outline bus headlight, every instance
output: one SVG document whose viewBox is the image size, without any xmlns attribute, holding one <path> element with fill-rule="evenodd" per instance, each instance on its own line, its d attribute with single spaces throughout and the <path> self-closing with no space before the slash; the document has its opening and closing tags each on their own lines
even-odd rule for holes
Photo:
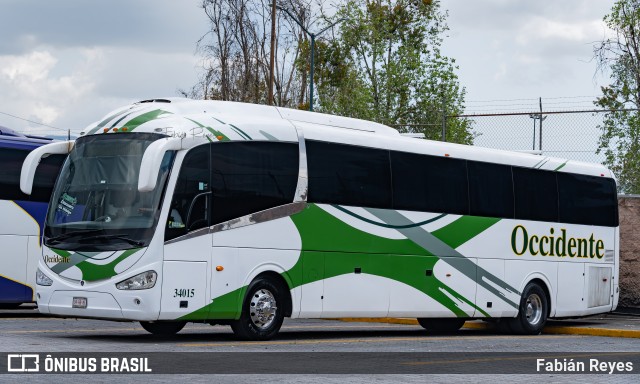
<svg viewBox="0 0 640 384">
<path fill-rule="evenodd" d="M 136 290 L 149 289 L 154 287 L 156 282 L 157 277 L 157 273 L 154 271 L 146 271 L 116 284 L 116 288 L 120 290 Z"/>
<path fill-rule="evenodd" d="M 36 272 L 36 283 L 37 285 L 46 286 L 51 286 L 53 282 L 52 279 L 51 279 L 47 276 L 38 268 Z"/>
</svg>

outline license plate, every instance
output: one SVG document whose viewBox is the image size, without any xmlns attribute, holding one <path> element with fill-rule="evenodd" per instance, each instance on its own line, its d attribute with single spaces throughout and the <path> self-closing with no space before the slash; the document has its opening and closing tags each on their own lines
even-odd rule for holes
<svg viewBox="0 0 640 384">
<path fill-rule="evenodd" d="M 74 297 L 72 303 L 72 308 L 87 308 L 87 298 L 83 297 Z"/>
</svg>

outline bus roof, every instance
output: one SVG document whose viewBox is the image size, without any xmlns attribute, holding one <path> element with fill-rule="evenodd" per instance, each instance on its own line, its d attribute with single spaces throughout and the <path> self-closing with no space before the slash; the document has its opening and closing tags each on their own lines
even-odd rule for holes
<svg viewBox="0 0 640 384">
<path fill-rule="evenodd" d="M 45 144 L 51 143 L 52 139 L 42 137 L 25 135 L 3 126 L 0 126 L 0 148 L 5 148 L 26 149 L 30 150 Z"/>
<path fill-rule="evenodd" d="M 175 136 L 206 136 L 213 140 L 257 140 L 298 141 L 297 129 L 302 131 L 306 139 L 325 141 L 431 155 L 480 161 L 562 172 L 567 172 L 597 176 L 614 177 L 610 170 L 599 164 L 582 162 L 522 152 L 517 152 L 420 139 L 403 136 L 395 129 L 378 123 L 357 119 L 279 107 L 226 101 L 194 100 L 183 98 L 166 98 L 145 100 L 112 111 L 99 121 L 90 125 L 81 132 L 81 136 L 95 134 L 108 134 L 128 132 L 151 132 Z"/>
</svg>

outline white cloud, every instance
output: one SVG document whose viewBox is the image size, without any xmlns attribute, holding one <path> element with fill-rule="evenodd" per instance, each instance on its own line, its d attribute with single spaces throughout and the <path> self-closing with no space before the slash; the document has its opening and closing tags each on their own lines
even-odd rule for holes
<svg viewBox="0 0 640 384">
<path fill-rule="evenodd" d="M 113 109 L 132 102 L 152 97 L 176 96 L 178 88 L 189 88 L 196 83 L 198 74 L 198 57 L 195 53 L 196 40 L 208 31 L 208 19 L 200 6 L 202 0 L 141 0 L 137 1 L 115 0 L 105 3 L 98 3 L 75 0 L 60 0 L 53 2 L 42 2 L 38 0 L 13 0 L 3 5 L 0 21 L 0 113 L 0 124 L 21 132 L 40 134 L 60 133 L 53 129 L 5 115 L 10 114 L 56 127 L 78 131 Z"/>
<path fill-rule="evenodd" d="M 543 39 L 576 42 L 582 42 L 593 41 L 601 36 L 605 26 L 602 20 L 593 20 L 566 22 L 539 17 L 534 17 L 520 28 L 517 35 L 516 40 L 519 44 L 524 45 Z"/>
<path fill-rule="evenodd" d="M 100 55 L 94 50 L 88 50 L 79 55 L 79 60 L 75 60 L 70 67 L 58 68 L 61 59 L 47 49 L 40 49 L 35 51 L 21 55 L 14 55 L 0 56 L 0 89 L 6 90 L 0 94 L 0 104 L 3 110 L 21 116 L 50 125 L 56 122 L 59 117 L 69 112 L 69 105 L 75 101 L 83 99 L 91 92 L 95 85 L 90 71 L 94 69 L 99 62 Z M 39 133 L 43 128 L 33 127 L 27 127 L 26 131 Z"/>
<path fill-rule="evenodd" d="M 22 82 L 32 83 L 46 78 L 50 69 L 55 65 L 57 60 L 47 51 L 36 51 L 22 56 L 15 56 L 15 55 L 0 57 L 0 67 L 2 67 L 2 76 L 13 83 L 24 83 Z"/>
</svg>

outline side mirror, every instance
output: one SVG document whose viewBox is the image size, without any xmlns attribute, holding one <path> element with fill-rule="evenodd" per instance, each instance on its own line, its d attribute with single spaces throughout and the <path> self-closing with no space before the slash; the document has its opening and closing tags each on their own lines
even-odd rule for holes
<svg viewBox="0 0 640 384">
<path fill-rule="evenodd" d="M 143 155 L 141 163 L 138 184 L 138 190 L 141 192 L 148 192 L 153 190 L 156 185 L 157 176 L 160 170 L 164 154 L 168 151 L 181 149 L 181 139 L 177 138 L 163 138 L 165 139 L 156 140 L 147 147 Z"/>
<path fill-rule="evenodd" d="M 20 176 L 20 188 L 22 192 L 31 196 L 35 174 L 38 165 L 44 156 L 54 154 L 68 154 L 72 149 L 74 145 L 74 141 L 67 141 L 63 142 L 58 142 L 49 144 L 36 148 L 28 154 L 23 163 Z"/>
<path fill-rule="evenodd" d="M 143 155 L 141 163 L 138 184 L 138 190 L 141 192 L 150 192 L 155 188 L 158 175 L 162 162 L 164 156 L 167 151 L 174 151 L 188 149 L 197 145 L 207 142 L 206 138 L 164 138 L 155 141 L 148 146 Z"/>
</svg>

